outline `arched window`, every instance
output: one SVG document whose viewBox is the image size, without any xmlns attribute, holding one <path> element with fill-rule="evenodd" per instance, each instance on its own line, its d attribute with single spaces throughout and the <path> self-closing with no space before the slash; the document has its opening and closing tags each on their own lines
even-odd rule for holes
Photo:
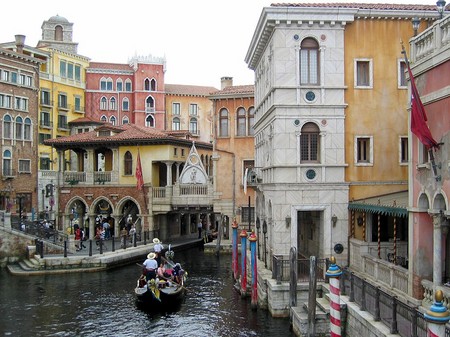
<svg viewBox="0 0 450 337">
<path fill-rule="evenodd" d="M 154 127 L 155 125 L 155 123 L 153 115 L 149 115 L 146 117 L 145 124 L 148 127 Z"/>
<path fill-rule="evenodd" d="M 227 137 L 229 136 L 228 131 L 228 110 L 224 108 L 220 110 L 219 117 L 219 136 L 222 137 Z"/>
<path fill-rule="evenodd" d="M 128 151 L 127 151 L 124 156 L 124 175 L 131 175 L 133 174 L 132 169 L 133 165 L 132 154 Z"/>
<path fill-rule="evenodd" d="M 19 140 L 23 139 L 23 119 L 19 116 L 17 116 L 15 122 L 15 137 L 18 141 Z"/>
<path fill-rule="evenodd" d="M 122 119 L 122 125 L 130 124 L 129 123 L 129 118 L 126 116 L 125 115 Z"/>
<path fill-rule="evenodd" d="M 177 131 L 181 130 L 180 129 L 180 118 L 176 117 L 174 119 L 173 117 L 172 126 L 172 130 Z"/>
<path fill-rule="evenodd" d="M 129 102 L 128 98 L 123 98 L 122 103 L 122 111 L 129 111 Z"/>
<path fill-rule="evenodd" d="M 116 125 L 116 117 L 115 116 L 111 116 L 110 118 L 110 122 L 112 125 Z"/>
<path fill-rule="evenodd" d="M 116 100 L 115 97 L 111 97 L 110 100 L 110 110 L 117 110 Z"/>
<path fill-rule="evenodd" d="M 320 131 L 317 125 L 313 123 L 307 123 L 301 128 L 300 145 L 300 156 L 301 162 L 319 162 L 319 133 Z"/>
<path fill-rule="evenodd" d="M 27 117 L 24 122 L 24 139 L 26 140 L 30 140 L 32 139 L 31 130 L 31 119 Z"/>
<path fill-rule="evenodd" d="M 55 41 L 63 41 L 63 30 L 62 26 L 58 25 L 56 26 L 55 27 L 55 35 L 54 37 Z"/>
<path fill-rule="evenodd" d="M 7 150 L 6 149 L 3 153 L 3 176 L 12 176 L 12 168 L 11 163 L 12 165 L 11 158 L 11 151 Z"/>
<path fill-rule="evenodd" d="M 113 89 L 113 82 L 112 78 L 108 78 L 107 81 L 107 91 L 112 91 Z"/>
<path fill-rule="evenodd" d="M 302 41 L 301 45 L 300 54 L 300 83 L 302 84 L 319 85 L 319 46 L 316 40 L 312 38 L 307 38 Z"/>
<path fill-rule="evenodd" d="M 130 79 L 126 79 L 125 84 L 125 91 L 127 92 L 131 92 L 132 90 L 132 84 Z"/>
<path fill-rule="evenodd" d="M 237 122 L 236 129 L 236 135 L 239 136 L 245 136 L 246 134 L 246 112 L 244 108 L 240 107 L 241 108 L 238 108 L 236 116 L 236 124 Z"/>
<path fill-rule="evenodd" d="M 150 91 L 150 81 L 147 77 L 144 81 L 144 90 L 146 91 Z"/>
<path fill-rule="evenodd" d="M 106 91 L 107 89 L 107 79 L 103 77 L 100 80 L 100 90 L 102 91 Z"/>
<path fill-rule="evenodd" d="M 248 131 L 247 133 L 249 136 L 253 136 L 254 134 L 254 129 L 253 129 L 255 118 L 255 111 L 254 107 L 250 107 L 248 111 Z"/>
<path fill-rule="evenodd" d="M 100 101 L 100 110 L 107 110 L 107 99 L 106 97 L 102 97 Z"/>
<path fill-rule="evenodd" d="M 156 91 L 156 80 L 154 79 L 152 79 L 150 85 L 150 90 L 152 91 Z"/>
<path fill-rule="evenodd" d="M 9 115 L 5 115 L 3 118 L 3 138 L 6 139 L 11 139 L 12 137 L 12 120 L 10 116 Z"/>
<path fill-rule="evenodd" d="M 191 118 L 190 120 L 189 127 L 189 131 L 193 134 L 195 135 L 198 134 L 197 119 L 195 118 Z"/>
<path fill-rule="evenodd" d="M 107 118 L 104 114 L 100 119 L 101 122 L 107 122 Z"/>
<path fill-rule="evenodd" d="M 148 98 L 147 96 L 146 103 L 146 111 L 147 113 L 152 112 L 156 111 L 155 110 L 155 103 L 154 99 L 150 96 Z"/>
<path fill-rule="evenodd" d="M 121 80 L 120 78 L 116 80 L 116 89 L 118 92 L 122 92 L 123 90 L 123 83 L 122 78 Z"/>
</svg>

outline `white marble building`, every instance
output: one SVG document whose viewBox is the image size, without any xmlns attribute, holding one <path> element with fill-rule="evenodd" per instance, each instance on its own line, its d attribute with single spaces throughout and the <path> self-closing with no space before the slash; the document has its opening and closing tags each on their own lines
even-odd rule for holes
<svg viewBox="0 0 450 337">
<path fill-rule="evenodd" d="M 270 266 L 273 255 L 288 255 L 291 247 L 297 248 L 298 254 L 307 257 L 313 255 L 321 259 L 335 254 L 340 265 L 347 265 L 348 217 L 349 185 L 345 182 L 344 133 L 345 105 L 344 94 L 344 28 L 347 21 L 353 21 L 353 15 L 345 9 L 326 8 L 310 11 L 300 8 L 271 6 L 263 9 L 245 60 L 250 68 L 255 71 L 255 163 L 258 182 L 256 216 L 261 228 L 267 227 L 266 240 L 266 262 Z M 340 254 L 336 254 L 335 248 L 344 248 Z"/>
</svg>

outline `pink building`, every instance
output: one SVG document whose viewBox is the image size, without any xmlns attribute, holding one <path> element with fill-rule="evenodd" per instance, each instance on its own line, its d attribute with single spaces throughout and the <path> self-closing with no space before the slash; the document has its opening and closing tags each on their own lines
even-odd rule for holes
<svg viewBox="0 0 450 337">
<path fill-rule="evenodd" d="M 450 235 L 448 235 L 450 226 L 450 108 L 450 38 L 448 33 L 450 26 L 450 16 L 446 16 L 421 33 L 410 41 L 410 63 L 416 86 L 427 115 L 427 124 L 435 141 L 440 145 L 430 153 L 411 130 L 409 136 L 410 149 L 409 182 L 409 283 L 410 287 L 409 291 L 415 298 L 424 299 L 424 304 L 430 305 L 433 298 L 433 291 L 440 288 L 444 291 L 446 302 L 450 297 L 450 288 L 444 285 L 450 281 Z"/>
<path fill-rule="evenodd" d="M 141 126 L 146 126 L 162 130 L 166 128 L 165 119 L 164 83 L 165 63 L 164 58 L 150 57 L 140 57 L 136 56 L 131 59 L 128 64 L 119 64 L 95 62 L 91 62 L 89 67 L 86 71 L 86 116 L 115 125 L 121 125 L 131 123 Z"/>
</svg>

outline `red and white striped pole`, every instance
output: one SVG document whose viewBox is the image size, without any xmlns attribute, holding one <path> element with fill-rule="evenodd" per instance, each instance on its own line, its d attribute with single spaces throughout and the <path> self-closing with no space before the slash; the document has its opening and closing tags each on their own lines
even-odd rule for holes
<svg viewBox="0 0 450 337">
<path fill-rule="evenodd" d="M 450 314 L 446 307 L 443 304 L 443 292 L 440 290 L 436 290 L 435 295 L 435 300 L 433 304 L 430 308 L 424 315 L 427 322 L 427 337 L 445 337 L 445 327 L 446 323 L 450 320 Z"/>
<path fill-rule="evenodd" d="M 339 266 L 336 265 L 336 260 L 334 256 L 330 257 L 330 265 L 326 273 L 329 278 L 330 290 L 330 327 L 331 337 L 341 337 L 341 329 L 340 306 L 340 280 L 339 278 L 342 273 L 342 271 Z"/>
</svg>

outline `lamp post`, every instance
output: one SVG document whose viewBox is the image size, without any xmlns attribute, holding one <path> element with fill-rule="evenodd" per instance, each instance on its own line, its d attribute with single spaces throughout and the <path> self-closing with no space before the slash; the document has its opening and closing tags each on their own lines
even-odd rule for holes
<svg viewBox="0 0 450 337">
<path fill-rule="evenodd" d="M 70 224 L 70 233 L 72 236 L 73 232 L 73 224 L 74 214 L 72 213 L 69 214 Z"/>
<path fill-rule="evenodd" d="M 441 19 L 443 18 L 443 14 L 445 9 L 446 1 L 442 0 L 438 0 L 436 3 L 437 9 L 440 16 L 440 20 Z"/>
<path fill-rule="evenodd" d="M 260 221 L 258 217 L 256 220 L 256 222 L 257 237 L 258 239 L 259 237 L 260 225 Z M 259 260 L 260 258 L 260 243 L 259 239 L 257 241 L 258 248 L 257 246 L 258 258 Z"/>
</svg>

